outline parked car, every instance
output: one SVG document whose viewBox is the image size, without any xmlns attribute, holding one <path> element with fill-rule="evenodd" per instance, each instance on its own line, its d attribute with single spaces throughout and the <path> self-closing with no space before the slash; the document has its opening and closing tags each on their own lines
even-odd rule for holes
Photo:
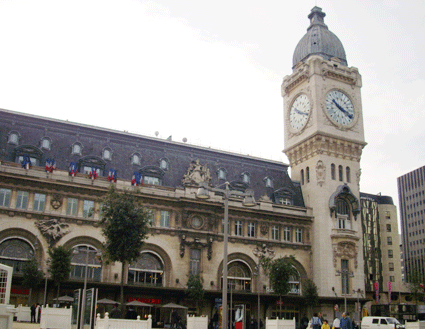
<svg viewBox="0 0 425 329">
<path fill-rule="evenodd" d="M 361 329 L 405 329 L 405 326 L 402 324 L 396 319 L 392 317 L 372 316 L 366 316 L 368 317 L 363 317 L 361 324 Z"/>
</svg>

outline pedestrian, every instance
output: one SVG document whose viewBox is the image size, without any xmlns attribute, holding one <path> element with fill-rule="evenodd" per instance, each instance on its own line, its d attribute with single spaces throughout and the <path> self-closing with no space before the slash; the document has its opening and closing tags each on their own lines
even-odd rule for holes
<svg viewBox="0 0 425 329">
<path fill-rule="evenodd" d="M 321 329 L 330 329 L 330 327 L 327 320 L 325 318 L 323 321 L 323 325 L 322 323 Z"/>
<path fill-rule="evenodd" d="M 36 323 L 36 306 L 37 305 L 33 304 L 30 309 L 31 313 L 31 323 Z"/>
<path fill-rule="evenodd" d="M 318 316 L 321 321 L 323 326 L 324 320 L 323 316 L 321 312 L 319 312 L 318 315 Z"/>
<path fill-rule="evenodd" d="M 311 321 L 311 325 L 310 325 L 312 329 L 321 329 L 322 323 L 319 317 L 318 318 L 318 313 L 314 313 L 312 318 Z"/>
<path fill-rule="evenodd" d="M 110 313 L 110 316 L 108 317 L 115 319 L 120 319 L 121 317 L 121 312 L 118 307 L 118 304 L 116 303 Z"/>
<path fill-rule="evenodd" d="M 218 311 L 216 311 L 212 319 L 213 327 L 213 329 L 218 329 L 219 321 L 219 316 Z"/>
<path fill-rule="evenodd" d="M 301 318 L 300 323 L 300 329 L 307 329 L 309 320 L 307 316 L 304 314 L 305 315 Z"/>
<path fill-rule="evenodd" d="M 37 323 L 40 323 L 41 313 L 41 306 L 38 304 L 37 303 L 36 309 Z"/>
<path fill-rule="evenodd" d="M 345 311 L 344 313 L 343 311 L 342 317 L 340 321 L 340 328 L 343 329 L 353 329 L 353 326 L 351 320 Z"/>
<path fill-rule="evenodd" d="M 171 328 L 177 328 L 179 321 L 179 316 L 176 310 L 172 310 L 171 319 Z"/>
<path fill-rule="evenodd" d="M 336 317 L 333 322 L 332 327 L 332 329 L 340 329 L 340 319 L 337 317 Z"/>
</svg>

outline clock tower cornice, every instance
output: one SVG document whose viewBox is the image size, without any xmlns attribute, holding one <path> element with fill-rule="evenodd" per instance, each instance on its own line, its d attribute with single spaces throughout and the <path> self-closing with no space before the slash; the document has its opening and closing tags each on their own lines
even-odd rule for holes
<svg viewBox="0 0 425 329">
<path fill-rule="evenodd" d="M 281 91 L 283 97 L 290 95 L 292 91 L 305 82 L 305 81 L 309 82 L 312 77 L 316 75 L 321 77 L 325 81 L 328 79 L 343 82 L 348 85 L 354 87 L 362 87 L 361 76 L 356 67 L 347 67 L 341 64 L 337 58 L 332 58 L 329 62 L 319 56 L 312 56 L 305 62 L 299 62 L 291 75 L 285 77 L 283 80 Z"/>
<path fill-rule="evenodd" d="M 321 155 L 353 161 L 360 162 L 362 150 L 366 145 L 368 143 L 345 139 L 341 139 L 341 137 L 337 137 L 324 133 L 316 133 L 305 140 L 282 151 L 287 155 L 291 166 L 295 166 L 315 156 Z"/>
</svg>

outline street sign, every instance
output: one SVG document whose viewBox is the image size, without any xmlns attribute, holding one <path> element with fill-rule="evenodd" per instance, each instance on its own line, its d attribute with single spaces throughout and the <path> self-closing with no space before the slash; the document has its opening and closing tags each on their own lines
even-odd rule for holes
<svg viewBox="0 0 425 329">
<path fill-rule="evenodd" d="M 334 311 L 336 311 L 337 312 L 339 308 L 338 304 L 335 304 L 334 307 Z"/>
</svg>

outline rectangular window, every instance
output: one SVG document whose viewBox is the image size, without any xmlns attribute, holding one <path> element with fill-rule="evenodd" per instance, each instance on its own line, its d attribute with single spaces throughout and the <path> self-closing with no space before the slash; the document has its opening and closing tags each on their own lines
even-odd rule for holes
<svg viewBox="0 0 425 329">
<path fill-rule="evenodd" d="M 349 283 L 349 265 L 348 260 L 341 260 L 341 270 L 342 288 L 342 293 L 343 295 L 347 295 L 350 294 Z"/>
<path fill-rule="evenodd" d="M 295 234 L 296 242 L 298 243 L 302 243 L 302 230 L 301 228 L 297 228 Z"/>
<path fill-rule="evenodd" d="M 387 219 L 391 219 L 390 211 L 386 211 L 386 216 L 385 214 L 386 218 Z"/>
<path fill-rule="evenodd" d="M 66 214 L 68 215 L 75 216 L 77 214 L 78 200 L 79 199 L 73 198 L 68 198 L 67 203 L 67 210 Z"/>
<path fill-rule="evenodd" d="M 391 232 L 391 224 L 386 224 L 386 228 L 387 232 Z"/>
<path fill-rule="evenodd" d="M 94 213 L 94 201 L 90 200 L 84 200 L 83 211 L 83 217 L 86 218 L 92 218 Z"/>
<path fill-rule="evenodd" d="M 34 211 L 38 211 L 43 212 L 45 207 L 45 201 L 46 195 L 44 194 L 35 193 L 34 198 L 34 202 L 33 209 Z"/>
<path fill-rule="evenodd" d="M 390 261 L 389 266 L 389 271 L 394 271 L 394 263 L 391 263 Z"/>
<path fill-rule="evenodd" d="M 284 241 L 290 242 L 291 240 L 291 228 L 289 227 L 284 227 Z"/>
<path fill-rule="evenodd" d="M 272 239 L 275 240 L 280 240 L 280 229 L 278 225 L 274 225 L 273 227 L 272 225 Z"/>
<path fill-rule="evenodd" d="M 390 276 L 390 282 L 395 282 L 395 276 Z"/>
<path fill-rule="evenodd" d="M 190 252 L 190 273 L 194 275 L 196 275 L 200 274 L 200 267 L 201 251 L 198 249 L 191 249 Z"/>
<path fill-rule="evenodd" d="M 393 258 L 393 250 L 388 250 L 388 258 Z"/>
<path fill-rule="evenodd" d="M 144 184 L 155 185 L 162 185 L 161 180 L 159 178 L 150 176 L 143 176 L 143 182 Z"/>
<path fill-rule="evenodd" d="M 241 236 L 243 235 L 242 230 L 242 221 L 235 221 L 235 235 L 237 236 Z"/>
<path fill-rule="evenodd" d="M 387 237 L 387 245 L 392 245 L 392 237 Z"/>
<path fill-rule="evenodd" d="M 1 188 L 0 191 L 0 206 L 7 207 L 9 207 L 11 192 L 11 191 L 12 190 L 8 189 Z"/>
<path fill-rule="evenodd" d="M 18 191 L 17 193 L 16 208 L 19 209 L 25 209 L 27 208 L 28 198 L 29 193 L 25 191 Z"/>
<path fill-rule="evenodd" d="M 153 209 L 148 208 L 147 211 L 147 221 L 149 226 L 154 226 L 155 224 L 155 210 Z"/>
<path fill-rule="evenodd" d="M 221 227 L 222 230 L 223 235 L 224 233 L 224 219 L 222 219 L 222 229 Z M 228 229 L 227 233 L 230 234 L 230 220 L 228 223 Z"/>
<path fill-rule="evenodd" d="M 255 223 L 251 222 L 249 222 L 248 225 L 248 237 L 255 237 Z"/>
<path fill-rule="evenodd" d="M 160 212 L 161 216 L 160 221 L 160 226 L 163 227 L 169 227 L 170 225 L 170 215 L 169 211 L 162 211 Z"/>
</svg>

